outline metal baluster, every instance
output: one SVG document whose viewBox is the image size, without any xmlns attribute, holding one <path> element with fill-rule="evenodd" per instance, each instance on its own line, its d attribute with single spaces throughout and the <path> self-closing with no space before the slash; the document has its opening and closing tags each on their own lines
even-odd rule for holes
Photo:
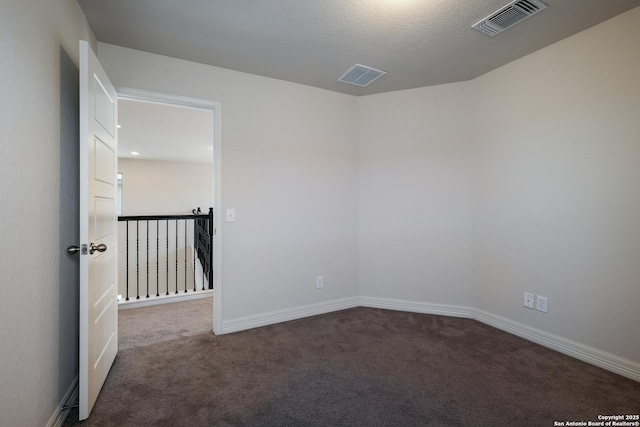
<svg viewBox="0 0 640 427">
<path fill-rule="evenodd" d="M 204 282 L 206 265 L 202 262 L 203 260 L 199 257 L 203 256 L 202 243 L 203 245 L 203 231 L 207 229 L 204 226 L 206 223 L 204 219 L 203 219 L 200 224 L 201 225 L 200 238 L 200 249 L 198 254 L 202 268 L 202 288 L 203 292 L 205 290 L 205 286 Z"/>
<path fill-rule="evenodd" d="M 178 221 L 176 218 L 175 222 L 176 226 L 176 234 L 175 238 L 176 242 L 176 248 L 175 267 L 176 278 L 175 287 L 175 294 L 178 294 Z"/>
<path fill-rule="evenodd" d="M 185 254 L 184 263 L 184 278 L 185 276 L 184 284 L 184 288 L 185 288 L 184 292 L 187 293 L 187 265 L 188 261 L 187 250 L 188 249 L 187 244 L 187 219 L 185 219 L 184 222 L 184 250 Z"/>
<path fill-rule="evenodd" d="M 149 220 L 147 220 L 146 223 L 146 298 L 149 298 Z"/>
<path fill-rule="evenodd" d="M 125 221 L 126 229 L 126 297 L 125 301 L 129 301 L 129 221 Z"/>
<path fill-rule="evenodd" d="M 156 220 L 156 297 L 159 297 L 159 220 Z"/>
<path fill-rule="evenodd" d="M 169 237 L 169 221 L 167 218 L 166 223 L 166 295 L 169 295 L 169 241 L 168 243 Z"/>
<path fill-rule="evenodd" d="M 197 291 L 196 284 L 196 258 L 197 254 L 196 239 L 196 219 L 194 219 L 193 224 L 193 234 L 192 232 L 193 238 L 193 278 L 194 292 Z"/>
<path fill-rule="evenodd" d="M 139 286 L 139 221 L 136 221 L 136 275 L 136 299 L 140 299 Z"/>
</svg>

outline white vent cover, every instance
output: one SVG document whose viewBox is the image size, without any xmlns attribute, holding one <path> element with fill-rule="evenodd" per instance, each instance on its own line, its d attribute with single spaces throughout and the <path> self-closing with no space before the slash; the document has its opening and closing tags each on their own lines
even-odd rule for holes
<svg viewBox="0 0 640 427">
<path fill-rule="evenodd" d="M 338 81 L 363 87 L 367 86 L 374 81 L 385 74 L 386 72 L 369 67 L 364 65 L 356 64 L 344 73 L 338 80 Z"/>
<path fill-rule="evenodd" d="M 471 27 L 492 37 L 521 21 L 534 15 L 548 7 L 539 0 L 515 0 Z"/>
</svg>

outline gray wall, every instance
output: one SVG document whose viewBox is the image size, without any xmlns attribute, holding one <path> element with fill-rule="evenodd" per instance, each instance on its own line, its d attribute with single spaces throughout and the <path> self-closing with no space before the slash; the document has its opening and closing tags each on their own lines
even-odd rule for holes
<svg viewBox="0 0 640 427">
<path fill-rule="evenodd" d="M 474 83 L 473 99 L 482 100 L 473 141 L 473 202 L 474 307 L 636 362 L 636 372 L 640 366 L 640 309 L 640 88 L 638 77 L 640 70 L 640 7 L 478 78 Z M 549 313 L 543 314 L 521 307 L 524 290 L 549 297 Z"/>
<path fill-rule="evenodd" d="M 640 86 L 637 79 L 640 68 L 640 51 L 632 41 L 640 40 L 640 7 L 468 82 L 359 97 L 360 143 L 359 277 L 361 294 L 374 300 L 397 299 L 409 302 L 404 306 L 470 306 L 466 313 L 511 326 L 633 370 L 636 379 L 640 377 L 640 312 L 637 308 L 640 298 Z M 524 291 L 549 297 L 549 312 L 545 314 L 523 307 Z"/>
<path fill-rule="evenodd" d="M 387 93 L 359 98 L 360 153 L 359 174 L 359 265 L 360 295 L 379 300 L 394 300 L 471 307 L 471 219 L 469 142 L 473 134 L 473 106 L 468 101 L 469 83 L 458 83 L 433 87 Z"/>
<path fill-rule="evenodd" d="M 78 371 L 78 262 L 66 254 L 65 247 L 78 243 L 78 39 L 94 39 L 77 3 L 71 0 L 52 2 L 3 2 L 0 18 L 0 87 L 2 103 L 0 174 L 2 208 L 0 212 L 0 270 L 3 296 L 0 300 L 0 426 L 43 426 L 57 421 L 59 405 L 76 380 Z"/>
</svg>

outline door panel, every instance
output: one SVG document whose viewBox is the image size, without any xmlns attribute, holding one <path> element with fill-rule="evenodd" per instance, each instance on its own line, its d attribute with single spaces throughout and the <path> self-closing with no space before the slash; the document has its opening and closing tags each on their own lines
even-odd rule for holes
<svg viewBox="0 0 640 427">
<path fill-rule="evenodd" d="M 99 198 L 98 197 L 94 199 L 95 236 L 96 240 L 103 240 L 108 239 L 116 233 L 114 220 L 112 220 L 115 207 L 115 202 L 113 199 Z"/>
<path fill-rule="evenodd" d="M 80 361 L 79 388 L 79 411 L 81 421 L 89 416 L 117 353 L 117 256 L 116 219 L 117 130 L 116 126 L 117 108 L 116 92 L 86 41 L 80 41 L 80 235 L 81 243 L 85 249 L 81 251 L 80 266 Z M 94 244 L 97 250 L 90 250 Z"/>
<path fill-rule="evenodd" d="M 111 84 L 106 77 L 106 74 L 101 80 L 101 76 L 94 75 L 94 84 L 95 102 L 94 117 L 96 121 L 102 125 L 103 129 L 107 131 L 111 136 L 115 136 L 115 111 L 112 105 L 115 103 L 115 99 L 109 92 L 108 87 L 111 87 Z"/>
<path fill-rule="evenodd" d="M 95 139 L 94 144 L 95 156 L 94 175 L 94 179 L 103 182 L 108 185 L 113 185 L 114 181 L 114 178 L 112 174 L 116 160 L 116 155 L 109 145 L 99 139 Z"/>
<path fill-rule="evenodd" d="M 96 257 L 94 264 L 94 268 L 92 269 L 90 278 L 94 289 L 92 303 L 94 307 L 98 307 L 101 303 L 108 295 L 114 282 L 114 272 L 112 271 L 113 257 L 113 252 L 109 251 Z"/>
</svg>

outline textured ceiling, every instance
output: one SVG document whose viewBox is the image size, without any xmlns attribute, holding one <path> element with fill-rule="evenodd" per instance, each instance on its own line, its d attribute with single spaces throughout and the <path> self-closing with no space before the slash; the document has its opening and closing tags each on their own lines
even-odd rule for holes
<svg viewBox="0 0 640 427">
<path fill-rule="evenodd" d="M 184 0 L 78 0 L 99 41 L 145 51 L 355 95 L 361 95 L 462 81 L 476 77 L 639 5 L 640 0 L 543 0 L 547 9 L 492 38 L 469 27 L 506 4 L 509 0 Z M 368 87 L 360 88 L 336 81 L 346 70 L 357 63 L 384 70 L 388 73 Z"/>
</svg>

